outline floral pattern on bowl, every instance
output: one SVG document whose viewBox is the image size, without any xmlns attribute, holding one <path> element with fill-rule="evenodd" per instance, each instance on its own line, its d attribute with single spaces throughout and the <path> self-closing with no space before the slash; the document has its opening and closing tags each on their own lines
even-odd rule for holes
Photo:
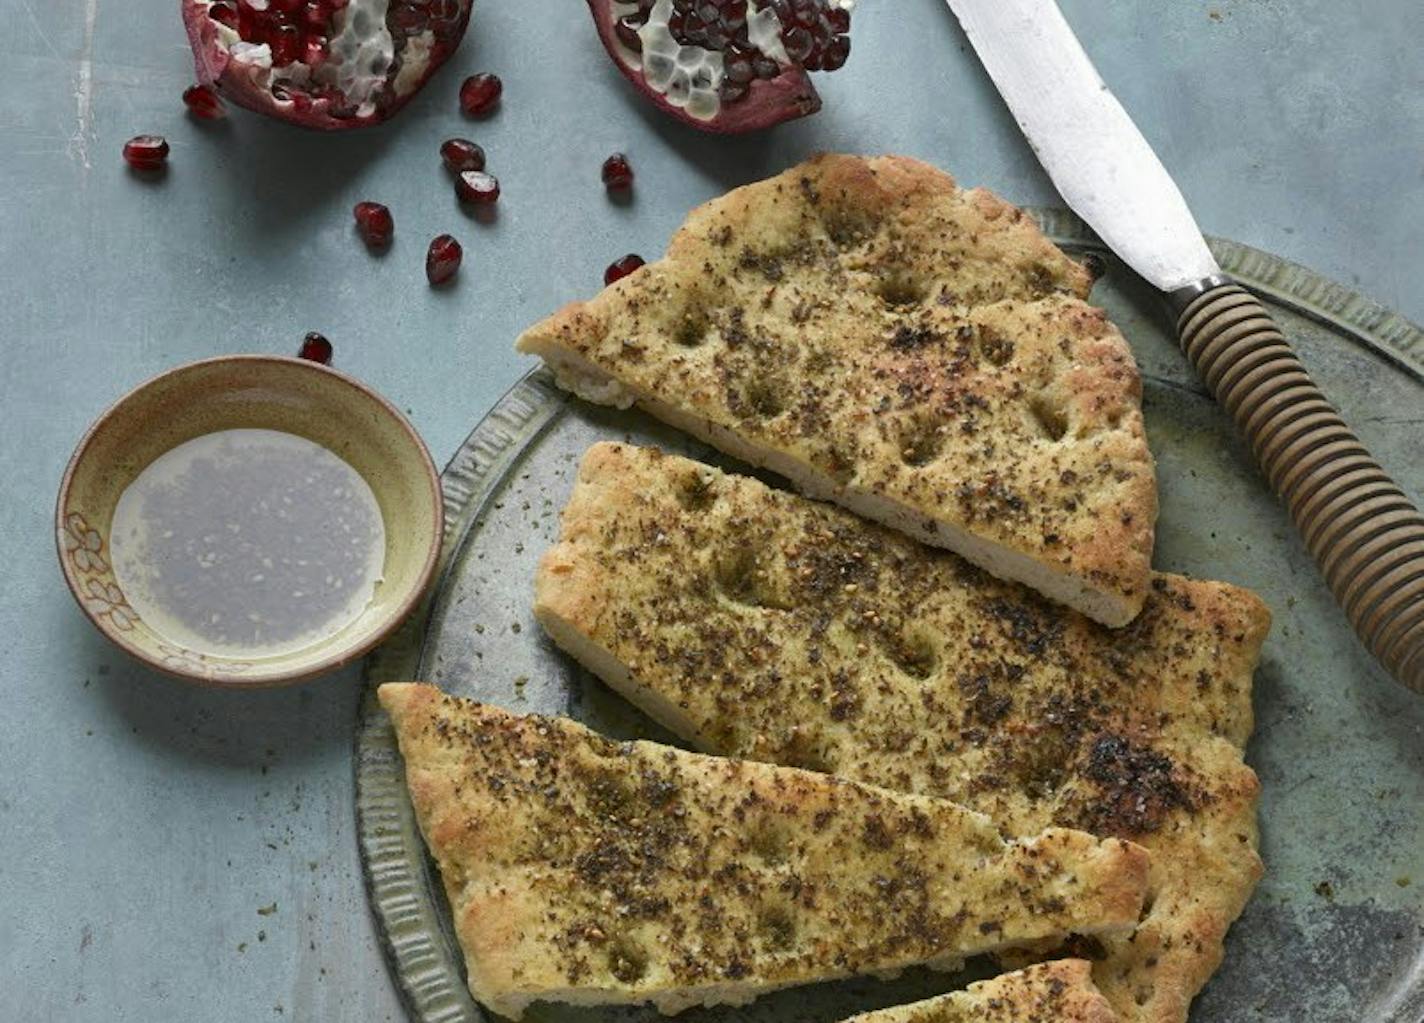
<svg viewBox="0 0 1424 1023">
<path fill-rule="evenodd" d="M 67 516 L 59 537 L 62 548 L 77 572 L 83 574 L 92 572 L 103 573 L 108 572 L 109 567 L 103 556 L 104 542 L 99 532 L 91 527 L 80 513 L 72 513 Z"/>
<path fill-rule="evenodd" d="M 104 556 L 104 539 L 98 530 L 92 528 L 82 514 L 76 512 L 66 515 L 59 531 L 59 547 L 72 566 L 76 575 L 84 577 L 77 594 L 84 609 L 97 619 L 105 619 L 122 632 L 132 632 L 140 620 L 138 613 L 131 607 L 114 579 L 109 565 Z"/>
<path fill-rule="evenodd" d="M 114 582 L 96 578 L 91 578 L 86 581 L 83 602 L 84 608 L 97 618 L 106 618 L 120 631 L 128 632 L 133 630 L 140 619 L 137 613 L 127 602 L 122 592 Z"/>
<path fill-rule="evenodd" d="M 109 564 L 104 557 L 105 541 L 99 531 L 91 527 L 82 514 L 75 512 L 66 516 L 59 537 L 61 548 L 77 574 L 84 575 L 81 597 L 84 608 L 96 618 L 105 619 L 121 632 L 132 632 L 141 624 L 141 617 L 128 602 L 113 576 Z M 241 674 L 251 669 L 251 663 L 227 659 L 216 659 L 190 649 L 156 640 L 163 666 L 177 673 L 189 675 Z"/>
<path fill-rule="evenodd" d="M 210 675 L 219 674 L 239 674 L 251 670 L 252 664 L 248 662 L 214 659 L 200 653 L 181 647 L 161 642 L 156 645 L 161 654 L 162 664 L 172 671 L 187 675 L 200 674 Z"/>
</svg>

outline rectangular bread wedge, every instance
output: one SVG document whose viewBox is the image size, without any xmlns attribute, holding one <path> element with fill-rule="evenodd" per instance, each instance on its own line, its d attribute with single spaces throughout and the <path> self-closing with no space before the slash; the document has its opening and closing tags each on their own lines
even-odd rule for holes
<svg viewBox="0 0 1424 1023">
<path fill-rule="evenodd" d="M 1223 937 L 1261 875 L 1255 815 L 1259 782 L 1241 755 L 1252 726 L 1251 679 L 1271 618 L 1258 598 L 1237 586 L 1154 575 L 1143 613 L 1126 629 L 1110 630 L 938 551 L 834 508 L 652 449 L 600 443 L 587 451 L 562 521 L 561 539 L 542 559 L 536 582 L 536 615 L 556 643 L 670 730 L 707 752 L 827 771 L 876 785 L 953 800 L 987 813 L 1009 834 L 1029 834 L 1056 824 L 1131 839 L 1153 853 L 1151 909 L 1133 935 L 1077 946 L 1095 954 L 1097 983 L 1125 1021 L 1183 1023 L 1191 1001 L 1221 960 Z"/>
<path fill-rule="evenodd" d="M 525 331 L 516 346 L 545 360 L 562 386 L 593 402 L 638 407 L 739 458 L 775 470 L 810 496 L 827 498 L 932 545 L 949 548 L 1000 578 L 1016 580 L 1111 627 L 1127 624 L 1147 599 L 1157 501 L 1155 473 L 1142 422 L 1140 380 L 1131 350 L 1102 311 L 1085 304 L 1093 276 L 1051 244 L 1029 217 L 984 190 L 960 190 L 950 176 L 928 165 L 901 157 L 820 156 L 771 179 L 735 190 L 692 212 L 664 257 Z"/>
<path fill-rule="evenodd" d="M 967 989 L 905 1005 L 864 1013 L 850 1018 L 843 1023 L 1117 1023 L 1118 1018 L 1107 1001 L 1092 983 L 1090 962 L 1078 959 L 1064 959 L 1041 964 L 970 985 Z"/>
<path fill-rule="evenodd" d="M 1007 843 L 987 818 L 953 804 L 784 767 L 711 757 L 645 742 L 614 743 L 567 719 L 526 717 L 448 696 L 425 684 L 385 684 L 378 696 L 394 722 L 416 816 L 442 877 L 467 962 L 470 991 L 488 1009 L 516 1019 L 536 1000 L 588 1005 L 652 1003 L 667 1014 L 700 1004 L 742 1004 L 771 990 L 857 974 L 893 972 L 909 965 L 956 966 L 963 957 L 1018 943 L 1077 933 L 1124 932 L 1137 919 L 1146 886 L 1147 855 L 1134 845 L 1061 828 Z"/>
</svg>

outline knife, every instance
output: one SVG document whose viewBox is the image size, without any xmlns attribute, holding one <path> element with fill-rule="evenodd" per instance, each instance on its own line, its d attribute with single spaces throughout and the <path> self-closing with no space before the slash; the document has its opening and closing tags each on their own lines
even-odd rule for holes
<svg viewBox="0 0 1424 1023">
<path fill-rule="evenodd" d="M 947 0 L 984 66 L 1065 201 L 1126 264 L 1167 296 L 1183 351 L 1212 394 L 1223 405 L 1249 443 L 1269 483 L 1285 504 L 1333 593 L 1363 643 L 1396 679 L 1424 693 L 1424 517 L 1367 451 L 1323 395 L 1260 301 L 1221 272 L 1180 192 L 1138 129 L 1102 80 L 1054 0 Z"/>
</svg>

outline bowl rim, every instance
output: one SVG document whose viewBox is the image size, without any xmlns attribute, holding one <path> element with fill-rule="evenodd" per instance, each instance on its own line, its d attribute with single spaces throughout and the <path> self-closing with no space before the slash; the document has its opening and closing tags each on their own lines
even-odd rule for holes
<svg viewBox="0 0 1424 1023">
<path fill-rule="evenodd" d="M 308 681 L 359 660 L 387 639 L 427 596 L 438 565 L 445 525 L 444 501 L 439 472 L 426 443 L 400 409 L 373 388 L 348 374 L 317 362 L 292 356 L 255 353 L 224 355 L 200 359 L 169 368 L 133 386 L 104 409 L 85 430 L 65 468 L 56 500 L 54 538 L 62 573 L 68 589 L 84 616 L 102 635 L 132 657 L 163 674 L 209 688 L 235 689 L 268 689 Z M 203 367 L 221 364 L 278 364 L 288 368 L 324 374 L 371 400 L 404 432 L 421 459 L 433 509 L 431 541 L 410 593 L 389 613 L 375 630 L 359 641 L 336 647 L 327 657 L 307 666 L 256 676 L 225 672 L 219 668 L 200 674 L 161 661 L 105 623 L 86 606 L 80 580 L 65 554 L 63 536 L 67 523 L 66 506 L 76 472 L 94 441 L 121 409 L 145 391 L 170 378 Z"/>
</svg>

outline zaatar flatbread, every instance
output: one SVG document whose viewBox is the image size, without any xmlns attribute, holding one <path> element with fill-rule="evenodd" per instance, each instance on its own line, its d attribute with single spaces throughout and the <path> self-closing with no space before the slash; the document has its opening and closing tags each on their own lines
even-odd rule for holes
<svg viewBox="0 0 1424 1023">
<path fill-rule="evenodd" d="M 1110 626 L 1126 625 L 1146 600 L 1157 503 L 1154 468 L 1141 420 L 1139 376 L 1130 349 L 1102 311 L 1085 304 L 1092 275 L 1053 246 L 1022 212 L 983 190 L 963 191 L 945 174 L 913 159 L 821 156 L 768 180 L 736 190 L 693 211 L 663 258 L 526 331 L 517 348 L 543 357 L 563 386 L 592 401 L 640 408 L 744 460 L 782 473 L 810 496 L 825 497 L 932 545 L 950 548 L 1000 578 L 1017 580 Z"/>
<path fill-rule="evenodd" d="M 988 814 L 1010 834 L 1027 834 L 1055 824 L 1131 839 L 1153 852 L 1151 907 L 1133 936 L 1074 945 L 1097 958 L 1095 981 L 1125 1021 L 1178 1023 L 1221 959 L 1223 938 L 1261 875 L 1255 813 L 1259 782 L 1241 756 L 1252 726 L 1251 680 L 1270 617 L 1258 598 L 1237 586 L 1154 575 L 1144 612 L 1126 629 L 1110 630 L 940 552 L 836 509 L 652 449 L 602 443 L 588 450 L 563 518 L 561 538 L 540 563 L 535 613 L 556 643 L 665 726 L 706 751 L 832 772 L 869 783 L 961 802 Z"/>
<path fill-rule="evenodd" d="M 669 1014 L 697 1004 L 741 1004 L 774 989 L 860 973 L 893 971 L 915 963 L 954 968 L 962 957 L 1007 945 L 1077 932 L 1123 931 L 1137 919 L 1146 883 L 1147 855 L 1132 844 L 1059 828 L 1007 844 L 985 817 L 952 804 L 783 767 L 704 756 L 650 743 L 614 743 L 567 719 L 528 717 L 445 696 L 429 685 L 387 683 L 378 694 L 395 725 L 416 816 L 445 885 L 475 998 L 494 1011 L 516 1019 L 537 999 L 587 1005 L 651 1002 Z"/>
</svg>

